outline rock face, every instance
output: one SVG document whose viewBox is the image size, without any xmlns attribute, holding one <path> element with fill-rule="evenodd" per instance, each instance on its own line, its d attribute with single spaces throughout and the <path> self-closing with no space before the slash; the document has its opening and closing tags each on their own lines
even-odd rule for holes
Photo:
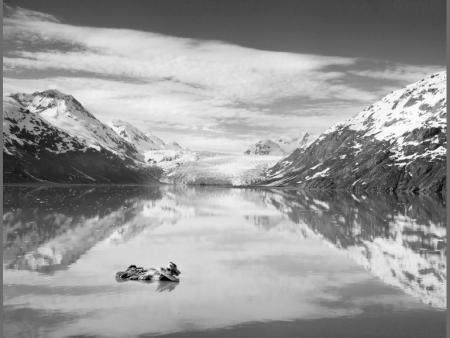
<svg viewBox="0 0 450 338">
<path fill-rule="evenodd" d="M 285 154 L 284 152 L 279 145 L 272 141 L 268 139 L 260 141 L 243 153 L 246 155 L 255 155 L 282 156 Z"/>
<path fill-rule="evenodd" d="M 308 147 L 296 150 L 268 170 L 268 179 L 262 184 L 274 186 L 293 186 L 309 189 L 329 189 L 401 191 L 446 192 L 446 72 L 440 72 L 402 89 L 389 94 L 352 118 L 336 125 L 327 130 Z"/>
<path fill-rule="evenodd" d="M 10 97 L 5 97 L 3 101 L 3 183 L 32 182 L 83 183 L 139 183 L 155 181 L 153 169 L 147 167 L 140 161 L 141 157 L 134 146 L 125 141 L 110 128 L 102 123 L 89 113 L 72 97 L 56 91 L 46 91 L 41 93 L 27 94 L 15 94 Z"/>
</svg>

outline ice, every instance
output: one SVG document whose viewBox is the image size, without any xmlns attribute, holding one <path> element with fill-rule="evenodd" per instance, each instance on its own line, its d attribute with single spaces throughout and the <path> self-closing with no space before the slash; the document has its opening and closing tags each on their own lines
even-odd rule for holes
<svg viewBox="0 0 450 338">
<path fill-rule="evenodd" d="M 145 153 L 146 158 L 151 164 L 160 168 L 165 172 L 160 181 L 168 183 L 183 184 L 200 182 L 212 184 L 229 184 L 235 186 L 241 186 L 256 183 L 264 177 L 266 169 L 270 166 L 274 164 L 279 160 L 279 156 L 261 156 L 235 155 L 207 152 L 181 151 L 166 150 L 164 151 L 150 151 Z"/>
</svg>

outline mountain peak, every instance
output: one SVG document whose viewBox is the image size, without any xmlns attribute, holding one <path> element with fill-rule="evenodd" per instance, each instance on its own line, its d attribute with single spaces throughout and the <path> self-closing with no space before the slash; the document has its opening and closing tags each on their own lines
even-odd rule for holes
<svg viewBox="0 0 450 338">
<path fill-rule="evenodd" d="M 52 98 L 64 100 L 64 99 L 73 98 L 71 95 L 67 95 L 56 89 L 49 89 L 41 92 L 39 92 L 37 91 L 32 94 L 34 96 L 38 96 Z"/>
<path fill-rule="evenodd" d="M 328 134 L 346 128 L 362 133 L 366 136 L 374 137 L 380 141 L 395 141 L 408 131 L 425 126 L 429 127 L 433 125 L 440 126 L 445 119 L 446 109 L 442 109 L 446 104 L 446 71 L 436 73 L 396 91 L 392 92 L 368 107 L 355 116 L 328 129 L 324 134 Z"/>
<path fill-rule="evenodd" d="M 131 157 L 136 157 L 136 150 L 131 146 L 123 141 L 113 130 L 102 123 L 86 110 L 73 96 L 65 94 L 55 89 L 50 89 L 42 91 L 37 91 L 32 94 L 20 93 L 15 93 L 10 96 L 19 103 L 23 110 L 39 115 L 49 123 L 54 126 L 59 128 L 68 134 L 85 140 L 88 146 L 95 149 L 99 149 L 99 146 L 112 151 L 117 154 L 127 154 Z"/>
<path fill-rule="evenodd" d="M 243 153 L 246 155 L 258 155 L 279 156 L 283 156 L 284 152 L 282 148 L 276 143 L 269 139 L 265 139 L 258 142 L 246 151 Z"/>
</svg>

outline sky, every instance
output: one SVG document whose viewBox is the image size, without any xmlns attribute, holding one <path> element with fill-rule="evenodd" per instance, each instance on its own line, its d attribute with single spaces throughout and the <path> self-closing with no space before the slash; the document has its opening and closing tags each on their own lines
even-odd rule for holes
<svg viewBox="0 0 450 338">
<path fill-rule="evenodd" d="M 31 93 L 48 89 L 57 89 L 66 94 L 71 94 L 102 122 L 106 123 L 114 119 L 122 119 L 144 131 L 150 131 L 165 141 L 174 140 L 187 149 L 242 153 L 259 140 L 303 133 L 320 133 L 335 124 L 349 118 L 389 93 L 446 68 L 446 2 L 441 0 L 338 0 L 271 1 L 263 0 L 194 0 L 102 1 L 7 0 L 3 7 L 3 95 L 18 92 Z"/>
</svg>

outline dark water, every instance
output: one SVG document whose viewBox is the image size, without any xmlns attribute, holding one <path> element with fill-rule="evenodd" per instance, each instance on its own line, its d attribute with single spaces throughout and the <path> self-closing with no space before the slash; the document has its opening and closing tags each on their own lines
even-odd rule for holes
<svg viewBox="0 0 450 338">
<path fill-rule="evenodd" d="M 446 228 L 445 201 L 436 196 L 347 194 L 339 193 L 299 192 L 295 190 L 260 190 L 199 187 L 79 186 L 66 187 L 6 186 L 4 190 L 3 273 L 4 337 L 137 337 L 161 336 L 224 337 L 445 337 L 446 318 Z M 159 282 L 117 282 L 113 275 L 131 264 L 147 267 L 165 266 L 169 261 L 175 262 L 181 271 L 181 283 Z"/>
</svg>

